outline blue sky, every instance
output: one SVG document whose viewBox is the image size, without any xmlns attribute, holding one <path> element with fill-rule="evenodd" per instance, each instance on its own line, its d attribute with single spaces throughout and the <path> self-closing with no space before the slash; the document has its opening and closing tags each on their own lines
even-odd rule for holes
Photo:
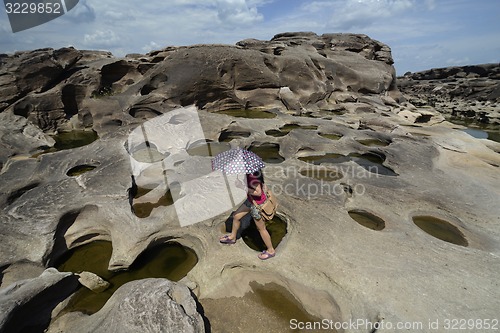
<svg viewBox="0 0 500 333">
<path fill-rule="evenodd" d="M 245 38 L 269 39 L 278 33 L 290 31 L 312 31 L 318 34 L 338 32 L 362 33 L 391 46 L 396 69 L 399 75 L 409 71 L 413 72 L 439 67 L 500 62 L 500 0 L 319 0 L 315 1 L 293 0 L 152 0 L 145 1 L 128 0 L 80 0 L 77 6 L 65 15 L 43 25 L 13 34 L 5 10 L 0 12 L 0 54 L 46 47 L 58 48 L 71 45 L 79 49 L 93 49 L 108 50 L 118 57 L 130 53 L 143 53 L 168 46 L 214 43 L 233 44 Z"/>
</svg>

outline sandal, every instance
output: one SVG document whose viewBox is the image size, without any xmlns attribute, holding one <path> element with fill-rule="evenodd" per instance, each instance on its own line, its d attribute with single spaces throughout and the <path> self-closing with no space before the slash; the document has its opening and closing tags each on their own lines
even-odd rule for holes
<svg viewBox="0 0 500 333">
<path fill-rule="evenodd" d="M 267 250 L 262 251 L 258 256 L 258 258 L 262 260 L 266 260 L 272 258 L 276 255 L 276 253 L 270 254 L 272 253 L 267 252 Z"/>
<path fill-rule="evenodd" d="M 230 240 L 229 235 L 224 235 L 220 240 L 219 238 L 220 243 L 225 244 L 235 244 L 236 242 L 236 240 L 231 239 Z"/>
</svg>

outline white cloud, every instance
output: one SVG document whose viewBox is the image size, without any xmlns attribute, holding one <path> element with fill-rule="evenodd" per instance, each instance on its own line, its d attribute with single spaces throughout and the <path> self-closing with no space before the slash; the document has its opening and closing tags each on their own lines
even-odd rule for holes
<svg viewBox="0 0 500 333">
<path fill-rule="evenodd" d="M 142 47 L 142 51 L 145 53 L 147 53 L 153 50 L 156 50 L 161 48 L 162 46 L 153 41 L 150 41 L 149 43 Z"/>
<path fill-rule="evenodd" d="M 95 48 L 103 48 L 115 47 L 121 44 L 121 38 L 115 34 L 112 30 L 99 30 L 92 34 L 84 34 L 84 45 Z"/>
<path fill-rule="evenodd" d="M 255 23 L 263 21 L 263 15 L 259 13 L 256 6 L 249 7 L 245 0 L 218 0 L 216 3 L 218 15 L 219 20 L 224 24 L 229 24 L 246 25 Z"/>
<path fill-rule="evenodd" d="M 434 67 L 445 66 L 454 59 L 468 59 L 472 63 L 488 62 L 492 59 L 498 62 L 499 46 L 491 41 L 497 40 L 500 33 L 496 15 L 497 3 L 492 0 L 477 0 L 473 2 L 464 0 L 252 0 L 151 0 L 141 3 L 130 0 L 80 0 L 79 4 L 63 17 L 29 30 L 12 34 L 6 13 L 0 11 L 0 52 L 10 52 L 45 47 L 60 47 L 71 45 L 80 48 L 108 50 L 119 56 L 129 53 L 145 52 L 171 45 L 187 45 L 201 43 L 221 43 L 232 44 L 246 38 L 270 39 L 277 33 L 289 31 L 313 31 L 317 33 L 348 32 L 365 34 L 391 47 L 398 71 L 414 71 Z"/>
</svg>

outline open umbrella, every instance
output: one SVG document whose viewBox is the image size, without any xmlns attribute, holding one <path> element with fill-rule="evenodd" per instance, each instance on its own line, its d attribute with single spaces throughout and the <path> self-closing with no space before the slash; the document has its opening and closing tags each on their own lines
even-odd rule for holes
<svg viewBox="0 0 500 333">
<path fill-rule="evenodd" d="M 250 174 L 262 169 L 265 165 L 260 157 L 254 153 L 250 151 L 240 148 L 234 148 L 218 154 L 213 158 L 212 163 L 212 169 L 221 171 L 225 174 Z"/>
</svg>

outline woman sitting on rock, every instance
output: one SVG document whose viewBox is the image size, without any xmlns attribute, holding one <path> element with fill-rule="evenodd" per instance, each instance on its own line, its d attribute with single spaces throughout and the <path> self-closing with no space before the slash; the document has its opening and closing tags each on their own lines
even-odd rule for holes
<svg viewBox="0 0 500 333">
<path fill-rule="evenodd" d="M 262 239 L 267 249 L 258 255 L 259 259 L 264 260 L 274 257 L 276 253 L 271 241 L 270 235 L 266 228 L 265 223 L 257 206 L 263 204 L 266 200 L 266 185 L 265 185 L 262 171 L 258 171 L 254 173 L 246 175 L 247 185 L 247 198 L 243 204 L 234 212 L 233 217 L 232 229 L 230 234 L 225 235 L 220 238 L 220 242 L 226 244 L 233 244 L 236 242 L 238 229 L 239 229 L 241 224 L 240 220 L 247 214 L 250 213 L 254 221 Z"/>
</svg>

